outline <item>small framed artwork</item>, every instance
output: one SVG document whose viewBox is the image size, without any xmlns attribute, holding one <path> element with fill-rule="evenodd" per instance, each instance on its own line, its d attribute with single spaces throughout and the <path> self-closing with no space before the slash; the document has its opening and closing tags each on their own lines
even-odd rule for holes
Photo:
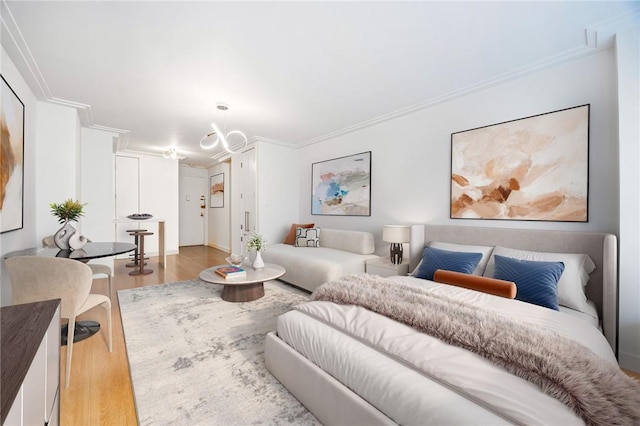
<svg viewBox="0 0 640 426">
<path fill-rule="evenodd" d="M 3 75 L 2 78 L 0 119 L 1 123 L 1 145 L 0 166 L 0 233 L 23 229 L 24 183 L 24 132 L 25 110 L 24 105 L 5 79 Z"/>
<path fill-rule="evenodd" d="M 210 208 L 220 208 L 224 207 L 224 173 L 220 173 L 215 175 L 210 176 Z"/>
<path fill-rule="evenodd" d="M 361 153 L 342 157 L 312 164 L 312 191 L 311 214 L 316 215 L 371 216 L 371 151 Z"/>
<path fill-rule="evenodd" d="M 451 195 L 450 218 L 580 222 L 588 222 L 589 144 L 589 118 L 590 104 L 579 106 L 455 133 L 451 134 Z"/>
</svg>

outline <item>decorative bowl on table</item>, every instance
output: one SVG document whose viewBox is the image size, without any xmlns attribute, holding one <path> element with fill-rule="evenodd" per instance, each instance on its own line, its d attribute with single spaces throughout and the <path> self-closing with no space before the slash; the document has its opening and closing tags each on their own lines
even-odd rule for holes
<svg viewBox="0 0 640 426">
<path fill-rule="evenodd" d="M 144 213 L 140 214 L 132 214 L 127 216 L 127 218 L 135 220 L 142 220 L 149 219 L 153 217 L 153 215 L 147 213 Z"/>
<path fill-rule="evenodd" d="M 229 264 L 233 266 L 237 266 L 239 267 L 246 259 L 246 257 L 242 255 L 235 254 L 231 254 L 229 257 L 225 258 L 225 261 Z"/>
</svg>

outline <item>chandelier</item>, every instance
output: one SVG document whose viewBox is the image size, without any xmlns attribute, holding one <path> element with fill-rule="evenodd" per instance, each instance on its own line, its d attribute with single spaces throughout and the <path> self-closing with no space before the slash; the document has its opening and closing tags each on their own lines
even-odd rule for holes
<svg viewBox="0 0 640 426">
<path fill-rule="evenodd" d="M 246 148 L 248 143 L 246 135 L 242 132 L 238 130 L 233 130 L 225 134 L 226 130 L 226 120 L 224 120 L 224 132 L 222 132 L 216 123 L 211 123 L 213 131 L 204 136 L 200 141 L 201 148 L 206 149 L 213 149 L 220 142 L 225 151 L 231 154 L 241 153 Z M 229 141 L 231 135 L 237 135 L 242 138 L 242 142 L 236 146 L 240 145 L 240 147 L 234 150 L 230 145 Z M 222 103 L 217 103 L 217 109 L 225 113 L 229 108 L 228 104 Z"/>
</svg>

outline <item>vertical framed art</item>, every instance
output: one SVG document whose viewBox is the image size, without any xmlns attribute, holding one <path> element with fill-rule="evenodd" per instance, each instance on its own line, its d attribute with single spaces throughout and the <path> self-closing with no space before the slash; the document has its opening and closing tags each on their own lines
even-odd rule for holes
<svg viewBox="0 0 640 426">
<path fill-rule="evenodd" d="M 312 189 L 311 212 L 314 215 L 371 216 L 371 150 L 362 153 L 341 157 L 312 164 Z"/>
<path fill-rule="evenodd" d="M 24 104 L 2 76 L 0 121 L 1 127 L 0 179 L 0 233 L 9 232 L 23 228 L 24 191 L 24 131 L 25 111 Z"/>
<path fill-rule="evenodd" d="M 210 208 L 220 208 L 224 207 L 224 173 L 220 173 L 215 175 L 210 176 Z"/>
<path fill-rule="evenodd" d="M 578 106 L 451 134 L 451 194 L 450 217 L 468 219 L 496 219 L 542 221 L 588 222 L 589 148 L 589 120 L 590 104 Z"/>
</svg>

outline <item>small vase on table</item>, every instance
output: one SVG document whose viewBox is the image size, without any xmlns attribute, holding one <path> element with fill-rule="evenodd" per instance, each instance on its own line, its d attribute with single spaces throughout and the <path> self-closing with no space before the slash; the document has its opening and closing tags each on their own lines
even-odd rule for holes
<svg viewBox="0 0 640 426">
<path fill-rule="evenodd" d="M 259 251 L 256 251 L 256 255 L 252 265 L 253 268 L 257 270 L 262 269 L 265 265 L 265 264 L 261 256 L 261 251 L 257 250 Z"/>
<path fill-rule="evenodd" d="M 73 226 L 69 224 L 69 221 L 65 221 L 63 226 L 54 234 L 54 242 L 59 249 L 66 250 L 70 249 L 69 241 L 72 236 L 77 232 Z"/>
</svg>

